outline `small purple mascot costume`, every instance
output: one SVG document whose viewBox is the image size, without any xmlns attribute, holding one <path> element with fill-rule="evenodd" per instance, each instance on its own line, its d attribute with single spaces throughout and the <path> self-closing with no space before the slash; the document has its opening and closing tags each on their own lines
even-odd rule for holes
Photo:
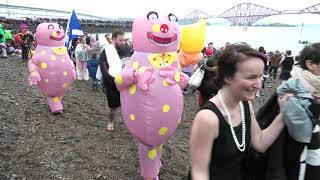
<svg viewBox="0 0 320 180">
<path fill-rule="evenodd" d="M 116 75 L 115 80 L 117 86 L 120 92 L 123 117 L 125 124 L 138 141 L 138 145 L 141 170 L 141 175 L 146 179 L 155 180 L 159 179 L 158 174 L 161 167 L 161 162 L 160 162 L 162 143 L 172 135 L 180 122 L 183 110 L 183 95 L 181 89 L 187 85 L 188 80 L 188 76 L 181 72 L 177 56 L 177 52 L 180 34 L 176 16 L 172 14 L 167 14 L 161 17 L 155 12 L 151 12 L 145 16 L 136 18 L 133 23 L 132 38 L 134 53 L 130 60 L 122 71 Z"/>
<path fill-rule="evenodd" d="M 73 63 L 70 59 L 67 53 L 67 49 L 64 45 L 64 38 L 65 34 L 63 28 L 59 24 L 55 23 L 42 23 L 37 26 L 36 32 L 36 40 L 38 44 L 35 51 L 35 55 L 29 60 L 28 65 L 30 74 L 29 77 L 29 81 L 30 85 L 36 85 L 42 94 L 47 98 L 50 108 L 53 113 L 62 113 L 63 108 L 62 103 L 62 98 L 68 89 L 75 78 L 75 68 Z"/>
</svg>

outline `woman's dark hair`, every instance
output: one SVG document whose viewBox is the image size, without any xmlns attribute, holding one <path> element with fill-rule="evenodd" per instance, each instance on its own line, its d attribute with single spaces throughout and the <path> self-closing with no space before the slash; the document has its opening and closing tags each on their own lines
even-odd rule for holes
<svg viewBox="0 0 320 180">
<path fill-rule="evenodd" d="M 320 43 L 313 43 L 313 44 L 306 46 L 300 53 L 300 59 L 298 65 L 299 63 L 300 67 L 306 70 L 308 70 L 306 65 L 306 61 L 308 60 L 312 60 L 310 61 L 315 64 L 320 64 Z"/>
<path fill-rule="evenodd" d="M 200 86 L 198 89 L 201 95 L 202 100 L 202 104 L 206 102 L 213 96 L 217 93 L 220 88 L 218 87 L 216 83 L 217 71 L 217 62 L 219 58 L 219 57 L 222 53 L 222 51 L 216 51 L 214 55 L 209 57 L 208 59 L 204 59 L 203 61 L 203 65 L 204 65 L 203 69 L 205 73 Z"/>
<path fill-rule="evenodd" d="M 266 56 L 260 52 L 246 45 L 242 45 L 234 44 L 233 45 L 229 45 L 218 58 L 217 65 L 217 69 L 218 71 L 216 79 L 216 84 L 220 89 L 224 83 L 224 79 L 229 77 L 233 77 L 237 70 L 237 64 L 248 59 L 252 57 L 259 58 L 266 64 L 267 60 Z"/>
</svg>

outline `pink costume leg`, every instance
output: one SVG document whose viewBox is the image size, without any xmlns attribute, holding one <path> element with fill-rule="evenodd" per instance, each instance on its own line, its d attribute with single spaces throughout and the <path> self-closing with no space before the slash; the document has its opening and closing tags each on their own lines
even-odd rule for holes
<svg viewBox="0 0 320 180">
<path fill-rule="evenodd" d="M 47 97 L 48 103 L 50 107 L 51 111 L 51 112 L 56 113 L 54 112 L 58 112 L 62 113 L 63 109 L 62 102 L 62 97 Z"/>
<path fill-rule="evenodd" d="M 154 147 L 148 146 L 139 142 L 138 145 L 139 154 L 140 162 L 141 174 L 145 180 L 159 180 L 159 179 L 158 175 L 161 167 L 161 160 L 160 162 L 161 155 L 161 151 L 162 145 L 161 145 L 158 147 Z"/>
</svg>

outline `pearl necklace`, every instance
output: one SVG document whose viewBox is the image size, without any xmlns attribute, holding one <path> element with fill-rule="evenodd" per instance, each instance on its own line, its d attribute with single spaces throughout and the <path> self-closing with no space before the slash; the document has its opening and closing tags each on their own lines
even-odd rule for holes
<svg viewBox="0 0 320 180">
<path fill-rule="evenodd" d="M 230 113 L 223 99 L 223 97 L 220 89 L 218 92 L 218 98 L 221 104 L 223 109 L 225 112 L 227 116 L 227 117 L 230 127 L 233 138 L 234 141 L 238 149 L 242 152 L 244 151 L 246 146 L 245 141 L 246 138 L 245 137 L 246 130 L 245 121 L 245 116 L 244 112 L 243 103 L 241 102 L 239 103 L 240 109 L 240 113 L 242 125 L 242 143 L 240 144 L 235 133 L 232 122 Z"/>
</svg>

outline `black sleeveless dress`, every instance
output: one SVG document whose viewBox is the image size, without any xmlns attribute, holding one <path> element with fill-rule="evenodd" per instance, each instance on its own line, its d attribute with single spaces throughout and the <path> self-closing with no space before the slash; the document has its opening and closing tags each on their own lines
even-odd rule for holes
<svg viewBox="0 0 320 180">
<path fill-rule="evenodd" d="M 237 147 L 233 139 L 231 131 L 230 126 L 224 118 L 222 114 L 215 104 L 209 101 L 199 110 L 207 109 L 213 111 L 217 116 L 219 120 L 219 135 L 215 140 L 213 145 L 209 171 L 211 180 L 240 180 L 243 172 L 244 163 L 244 159 L 246 155 L 250 145 L 250 140 L 251 122 L 250 111 L 248 102 L 243 102 L 245 115 L 246 129 L 246 133 L 245 138 L 246 142 L 246 147 L 244 152 L 241 152 Z M 233 127 L 239 143 L 242 143 L 242 122 L 237 127 Z M 191 180 L 191 173 L 189 173 L 188 179 Z"/>
</svg>

